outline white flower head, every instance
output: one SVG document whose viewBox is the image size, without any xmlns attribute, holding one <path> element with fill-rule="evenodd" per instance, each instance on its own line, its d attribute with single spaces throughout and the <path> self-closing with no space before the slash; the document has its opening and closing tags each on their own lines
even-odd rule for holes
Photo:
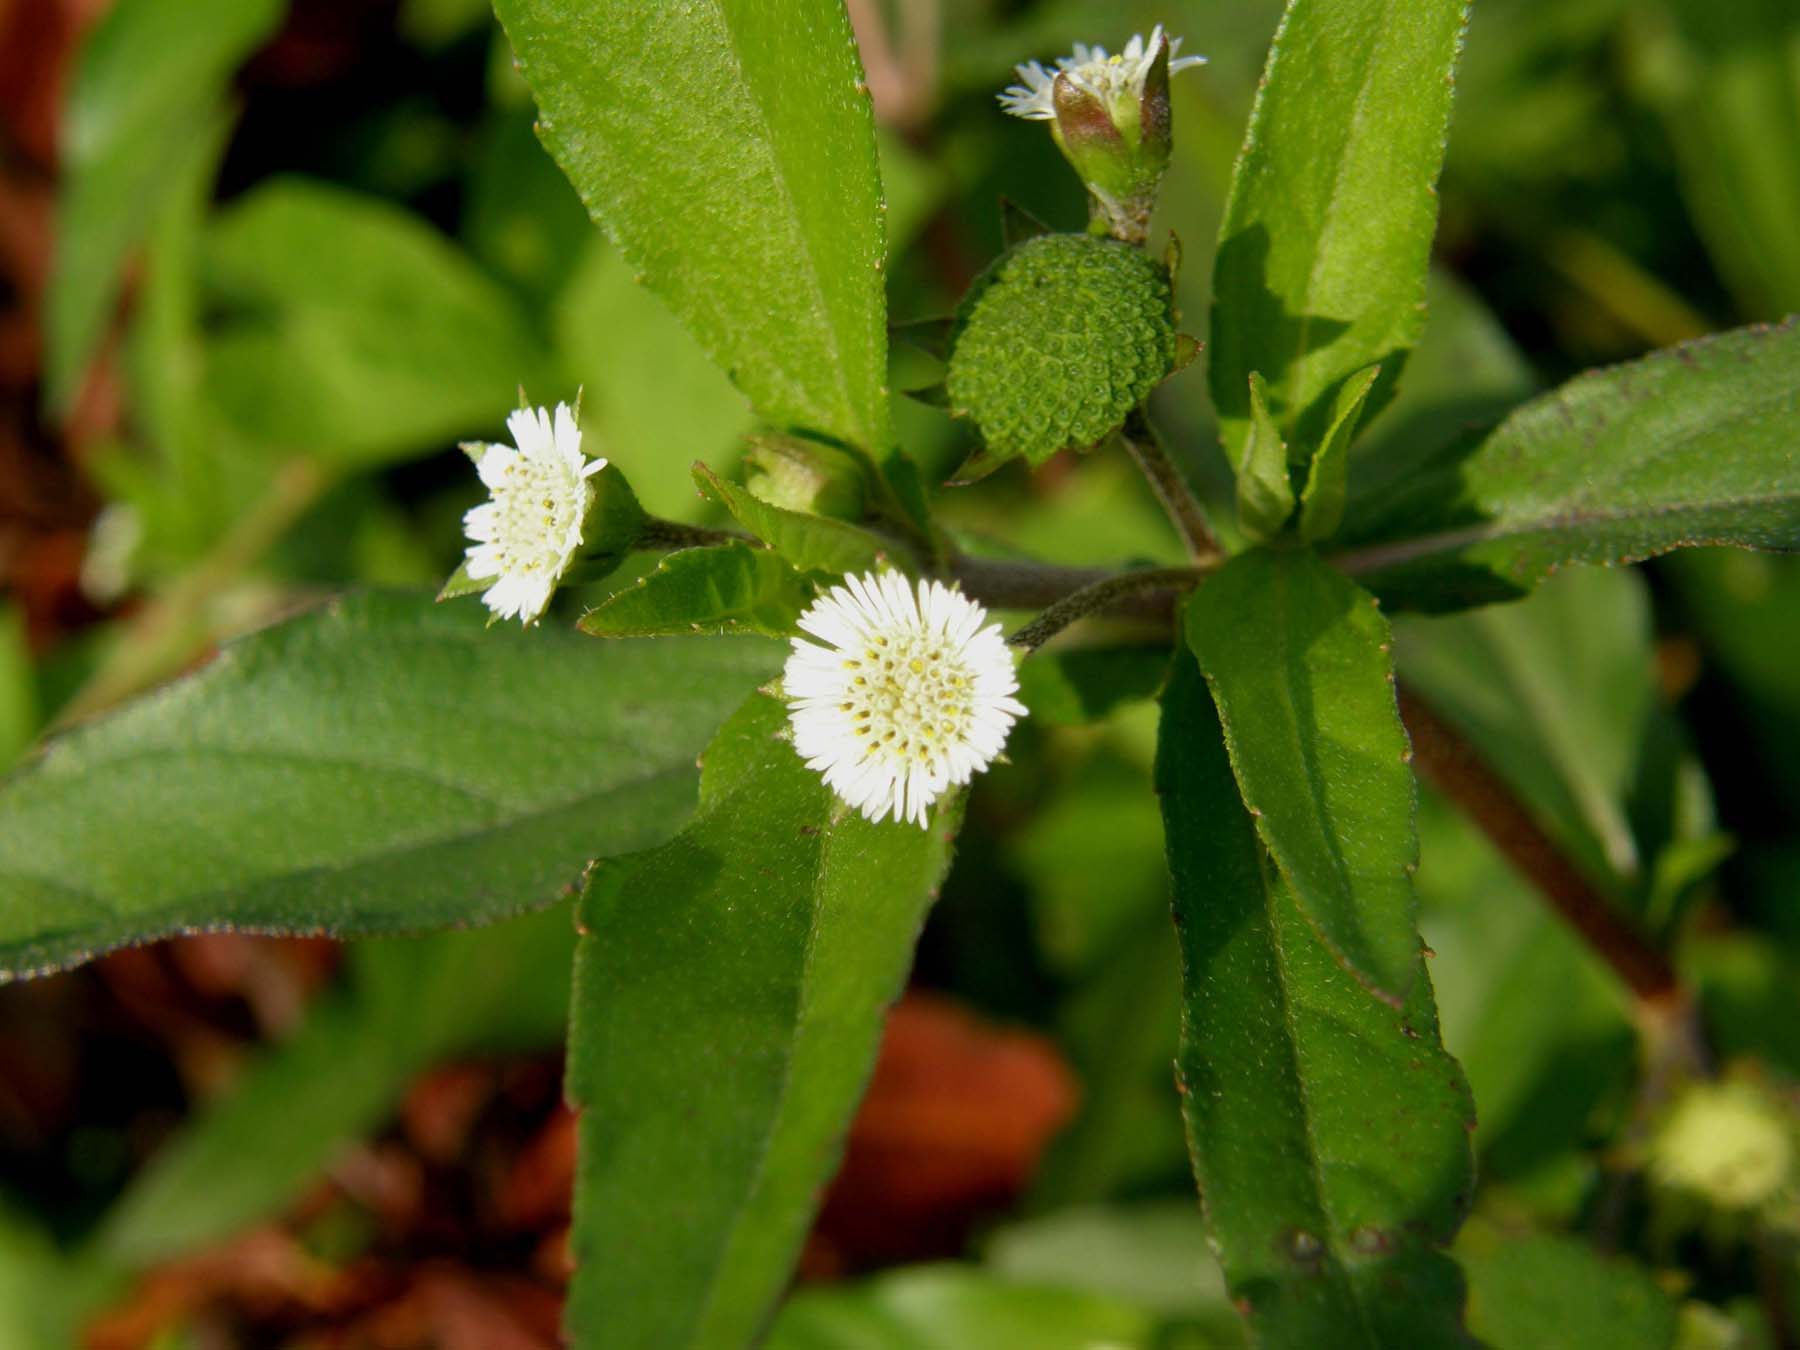
<svg viewBox="0 0 1800 1350">
<path fill-rule="evenodd" d="M 1054 72 L 1034 61 L 1014 67 L 1023 84 L 1010 86 L 998 96 L 1002 108 L 1012 115 L 1031 120 L 1055 120 L 1054 85 L 1057 74 L 1066 74 L 1071 82 L 1110 106 L 1124 97 L 1134 101 L 1143 98 L 1146 80 L 1165 39 L 1168 45 L 1170 74 L 1206 63 L 1203 56 L 1177 57 L 1182 41 L 1180 37 L 1166 39 L 1162 26 L 1158 23 L 1147 40 L 1134 34 L 1121 53 L 1109 55 L 1105 48 L 1076 42 L 1072 56 L 1058 57 Z"/>
<path fill-rule="evenodd" d="M 471 580 L 495 579 L 482 598 L 497 618 L 517 617 L 529 626 L 545 611 L 556 586 L 581 548 L 584 523 L 595 493 L 590 478 L 608 463 L 604 458 L 587 461 L 581 450 L 581 434 L 568 405 L 559 403 L 554 410 L 521 408 L 507 419 L 515 445 L 490 444 L 484 448 L 476 468 L 491 499 L 465 513 L 464 532 L 473 543 L 466 551 L 466 571 Z"/>
<path fill-rule="evenodd" d="M 1013 696 L 1018 687 L 1012 655 L 997 624 L 985 626 L 985 608 L 935 581 L 912 584 L 900 573 L 851 576 L 821 596 L 797 621 L 817 642 L 796 638 L 783 675 L 795 748 L 841 799 L 875 823 L 890 815 L 925 827 L 928 808 L 953 785 L 963 785 L 998 756 L 1015 721 L 1028 711 Z"/>
</svg>

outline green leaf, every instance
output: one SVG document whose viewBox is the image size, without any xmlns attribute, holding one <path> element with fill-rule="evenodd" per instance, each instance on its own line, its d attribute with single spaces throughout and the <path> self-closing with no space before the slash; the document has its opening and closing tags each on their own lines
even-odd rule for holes
<svg viewBox="0 0 1800 1350">
<path fill-rule="evenodd" d="M 104 14 L 82 48 L 63 122 L 53 270 L 47 296 L 47 373 L 52 405 L 67 411 L 117 300 L 125 261 L 170 192 L 180 191 L 181 167 L 214 130 L 232 71 L 273 31 L 285 8 L 279 0 L 121 0 Z"/>
<path fill-rule="evenodd" d="M 1210 380 L 1229 459 L 1236 464 L 1251 433 L 1245 381 L 1252 370 L 1268 378 L 1273 416 L 1288 442 L 1310 448 L 1321 444 L 1337 387 L 1354 373 L 1379 363 L 1385 376 L 1368 403 L 1368 416 L 1381 408 L 1421 330 L 1428 256 L 1437 216 L 1435 185 L 1442 162 L 1451 107 L 1451 81 L 1468 8 L 1466 0 L 1291 0 L 1271 50 L 1227 203 L 1215 265 Z"/>
<path fill-rule="evenodd" d="M 903 1269 L 858 1286 L 831 1286 L 802 1290 L 784 1307 L 767 1341 L 767 1350 L 970 1350 L 974 1347 L 1017 1350 L 1150 1350 L 1158 1342 L 1156 1320 L 1138 1307 L 1100 1295 L 1003 1279 L 964 1266 L 942 1265 Z"/>
<path fill-rule="evenodd" d="M 539 104 L 541 137 L 597 221 L 605 227 L 649 288 L 664 299 L 769 421 L 811 429 L 875 452 L 888 446 L 882 201 L 870 102 L 848 20 L 838 0 L 796 7 L 776 0 L 706 0 L 673 8 L 656 0 L 497 0 L 495 6 Z"/>
<path fill-rule="evenodd" d="M 775 671 L 781 655 L 775 644 L 595 644 L 574 633 L 484 625 L 479 605 L 434 605 L 427 595 L 356 594 L 232 645 L 199 674 L 55 741 L 0 787 L 0 978 L 54 968 L 121 945 L 202 927 L 285 932 L 375 933 L 485 921 L 547 903 L 572 887 L 591 857 L 648 846 L 668 837 L 693 805 L 695 753 L 744 691 Z"/>
<path fill-rule="evenodd" d="M 1627 810 L 1651 721 L 1659 716 L 1648 589 L 1642 577 L 1628 570 L 1579 567 L 1558 574 L 1525 601 L 1442 617 L 1403 617 L 1396 625 L 1398 667 L 1410 684 L 1474 743 L 1593 878 L 1626 893 L 1643 881 L 1647 863 Z"/>
<path fill-rule="evenodd" d="M 1186 634 L 1217 703 L 1244 803 L 1307 919 L 1332 951 L 1373 991 L 1399 1006 L 1414 976 L 1419 950 L 1411 875 L 1417 861 L 1410 752 L 1396 707 L 1387 625 L 1371 597 L 1307 552 L 1258 551 L 1235 557 L 1197 591 L 1187 610 Z"/>
<path fill-rule="evenodd" d="M 1360 497 L 1339 539 L 1347 550 L 1333 560 L 1393 605 L 1427 609 L 1456 608 L 1524 595 L 1550 571 L 1569 562 L 1630 562 L 1682 547 L 1710 544 L 1779 549 L 1800 548 L 1800 455 L 1792 431 L 1800 412 L 1800 318 L 1775 326 L 1746 328 L 1654 353 L 1642 360 L 1591 373 L 1523 406 L 1483 439 L 1453 444 L 1394 491 Z"/>
<path fill-rule="evenodd" d="M 1346 503 L 1351 446 L 1364 402 L 1381 371 L 1373 367 L 1350 378 L 1339 389 L 1334 402 L 1332 420 L 1323 441 L 1312 461 L 1301 497 L 1300 538 L 1306 543 L 1317 543 L 1335 533 L 1343 518 Z"/>
<path fill-rule="evenodd" d="M 482 930 L 362 943 L 351 950 L 352 983 L 314 1003 L 294 1035 L 264 1053 L 223 1098 L 205 1108 L 139 1172 L 103 1222 L 91 1246 L 108 1260 L 135 1268 L 160 1263 L 235 1235 L 285 1208 L 350 1146 L 391 1116 L 416 1075 L 449 1058 L 482 1053 L 537 1052 L 560 1044 L 566 1018 L 574 932 L 567 906 L 558 907 Z"/>
<path fill-rule="evenodd" d="M 1792 56 L 1800 36 L 1800 16 L 1787 0 L 1669 0 L 1675 28 L 1654 61 L 1661 87 L 1651 91 L 1661 104 L 1680 172 L 1681 187 L 1713 261 L 1750 317 L 1773 318 L 1800 308 L 1800 236 L 1793 227 L 1796 203 L 1800 203 L 1800 73 Z"/>
<path fill-rule="evenodd" d="M 797 569 L 838 574 L 869 571 L 878 565 L 890 550 L 879 537 L 844 521 L 788 510 L 763 501 L 746 490 L 722 479 L 702 463 L 695 463 L 692 470 L 695 482 L 703 494 L 725 506 L 737 521 Z"/>
<path fill-rule="evenodd" d="M 707 508 L 694 491 L 688 467 L 695 456 L 727 462 L 754 421 L 745 398 L 663 303 L 634 281 L 630 265 L 594 231 L 582 213 L 582 230 L 591 237 L 586 250 L 561 266 L 570 273 L 550 311 L 554 339 L 566 386 L 582 389 L 583 429 L 593 437 L 592 452 L 605 454 L 627 472 L 636 492 L 655 516 L 697 522 Z"/>
<path fill-rule="evenodd" d="M 734 542 L 719 546 L 685 549 L 666 555 L 652 570 L 581 616 L 580 631 L 602 637 L 647 637 L 701 633 L 788 636 L 795 632 L 795 621 L 814 595 L 812 584 L 773 552 Z"/>
<path fill-rule="evenodd" d="M 666 847 L 597 869 L 583 902 L 569 1062 L 571 1099 L 581 1108 L 581 1157 L 571 1246 L 577 1265 L 566 1322 L 575 1345 L 736 1348 L 751 1343 L 785 1284 L 873 1063 L 885 1009 L 902 988 L 923 917 L 945 868 L 954 811 L 940 811 L 929 830 L 895 822 L 873 825 L 838 803 L 786 740 L 782 705 L 760 694 L 746 704 L 707 751 L 701 817 Z"/>
<path fill-rule="evenodd" d="M 1264 378 L 1254 371 L 1249 375 L 1250 427 L 1238 466 L 1236 502 L 1240 527 L 1246 537 L 1255 542 L 1265 542 L 1282 533 L 1296 503 L 1289 472 L 1289 450 L 1267 409 Z"/>
<path fill-rule="evenodd" d="M 1466 1347 L 1460 1324 L 1461 1278 L 1453 1262 L 1438 1250 L 1459 1224 L 1473 1183 L 1469 1138 L 1474 1114 L 1460 1070 L 1440 1046 L 1430 984 L 1417 950 L 1407 1003 L 1397 1009 L 1369 995 L 1322 943 L 1264 849 L 1241 803 L 1215 713 L 1191 662 L 1179 659 L 1165 701 L 1158 767 L 1185 985 L 1178 1081 L 1191 1155 L 1205 1214 L 1233 1296 L 1246 1315 L 1254 1342 L 1270 1350 Z"/>
<path fill-rule="evenodd" d="M 216 220 L 206 239 L 207 277 L 215 303 L 224 307 L 226 320 L 209 343 L 208 387 L 229 422 L 243 435 L 280 450 L 359 464 L 383 462 L 496 426 L 516 404 L 521 384 L 547 403 L 563 392 L 544 388 L 545 359 L 512 296 L 457 248 L 416 217 L 391 205 L 318 182 L 278 178 L 240 199 Z"/>
<path fill-rule="evenodd" d="M 1677 1307 L 1649 1272 L 1621 1260 L 1604 1257 L 1577 1239 L 1545 1235 L 1481 1246 L 1474 1245 L 1462 1256 L 1470 1284 L 1469 1319 L 1471 1330 L 1495 1350 L 1671 1350 L 1677 1343 Z"/>
</svg>

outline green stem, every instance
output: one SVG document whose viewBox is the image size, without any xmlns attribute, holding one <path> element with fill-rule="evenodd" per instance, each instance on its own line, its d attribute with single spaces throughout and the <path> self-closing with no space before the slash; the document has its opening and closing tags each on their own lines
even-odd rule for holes
<svg viewBox="0 0 1800 1350">
<path fill-rule="evenodd" d="M 1131 415 L 1121 433 L 1121 440 L 1152 487 L 1169 518 L 1184 541 L 1192 558 L 1198 563 L 1217 560 L 1221 552 L 1199 501 L 1140 408 Z"/>
</svg>

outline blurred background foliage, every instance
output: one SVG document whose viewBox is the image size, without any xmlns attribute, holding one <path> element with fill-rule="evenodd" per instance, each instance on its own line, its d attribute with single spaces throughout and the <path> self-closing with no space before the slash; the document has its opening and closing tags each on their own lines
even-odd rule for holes
<svg viewBox="0 0 1800 1350">
<path fill-rule="evenodd" d="M 479 494 L 455 441 L 496 436 L 520 385 L 538 402 L 581 395 L 584 432 L 658 514 L 701 520 L 687 465 L 731 466 L 752 423 L 745 402 L 599 236 L 533 137 L 531 101 L 481 0 L 0 0 L 0 759 L 203 658 L 216 642 L 346 585 L 435 585 L 458 561 L 460 514 Z M 0 990 L 0 1346 L 553 1345 L 573 1135 L 556 1099 L 569 918 L 556 910 L 481 933 L 339 945 L 215 936 L 117 954 L 83 971 Z M 1178 986 L 1151 766 L 1155 713 L 1144 697 L 1096 708 L 1091 688 L 1156 690 L 1162 656 L 1067 650 L 1031 674 L 1032 718 L 980 790 L 871 1093 L 772 1345 L 799 1348 L 1241 1344 L 1195 1213 L 1171 1082 Z M 1800 8 L 1787 0 L 1478 0 L 1459 84 L 1426 340 L 1353 471 L 1396 482 L 1419 455 L 1585 367 L 1800 308 Z M 1793 1149 L 1800 1017 L 1800 565 L 1787 557 L 1695 552 L 1633 570 L 1567 572 L 1522 604 L 1398 624 L 1399 666 L 1494 762 L 1589 873 L 1675 950 L 1701 998 L 1723 1073 L 1775 1104 Z M 1800 1323 L 1800 1194 L 1793 1181 L 1746 1210 L 1656 1183 L 1657 1120 L 1627 995 L 1467 825 L 1427 795 L 1419 882 L 1446 1040 L 1475 1087 L 1482 1185 L 1457 1252 L 1471 1278 L 1471 1328 L 1498 1348 L 1792 1346 Z M 852 4 L 881 123 L 895 322 L 941 317 L 1000 246 L 1002 198 L 1064 229 L 1084 223 L 1082 194 L 1041 129 L 1000 116 L 992 98 L 1015 62 L 1165 24 L 1211 64 L 1176 81 L 1176 153 L 1157 227 L 1180 235 L 1183 326 L 1204 338 L 1221 202 L 1279 6 L 1274 0 L 858 0 Z M 1088 563 L 1181 559 L 1162 515 L 1123 459 L 1064 457 L 1033 478 L 1014 467 L 944 498 L 954 526 L 986 547 Z M 1232 490 L 1196 368 L 1160 390 L 1154 409 L 1180 459 L 1216 504 Z M 936 483 L 973 449 L 968 432 L 925 404 L 901 401 L 901 440 Z M 898 344 L 895 387 L 933 383 L 932 358 Z"/>
</svg>

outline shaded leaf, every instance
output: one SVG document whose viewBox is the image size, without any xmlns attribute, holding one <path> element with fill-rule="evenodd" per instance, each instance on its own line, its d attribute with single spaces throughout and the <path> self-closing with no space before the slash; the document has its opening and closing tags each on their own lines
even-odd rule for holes
<svg viewBox="0 0 1800 1350">
<path fill-rule="evenodd" d="M 1675 1304 L 1648 1272 L 1622 1260 L 1605 1258 L 1578 1239 L 1545 1235 L 1495 1243 L 1472 1244 L 1462 1255 L 1470 1286 L 1469 1313 L 1470 1328 L 1495 1350 L 1668 1350 L 1676 1344 L 1677 1316 Z"/>
<path fill-rule="evenodd" d="M 574 633 L 485 626 L 478 605 L 434 605 L 427 595 L 356 594 L 234 644 L 198 674 L 53 742 L 0 787 L 0 975 L 53 968 L 117 946 L 193 928 L 366 934 L 480 922 L 544 904 L 569 890 L 590 858 L 667 839 L 693 805 L 695 755 L 727 710 L 780 663 L 775 644 L 595 644 Z"/>
<path fill-rule="evenodd" d="M 1265 542 L 1280 534 L 1293 511 L 1295 500 L 1289 472 L 1289 448 L 1267 409 L 1264 377 L 1254 372 L 1249 377 L 1250 426 L 1237 471 L 1236 501 L 1239 524 L 1245 537 L 1255 542 Z"/>
<path fill-rule="evenodd" d="M 1523 406 L 1484 438 L 1453 443 L 1393 491 L 1358 497 L 1340 538 L 1348 550 L 1334 560 L 1393 605 L 1440 610 L 1517 597 L 1566 562 L 1630 562 L 1681 547 L 1708 544 L 1780 549 L 1800 548 L 1800 454 L 1791 431 L 1800 412 L 1800 319 L 1774 326 L 1746 328 L 1654 353 L 1644 359 L 1585 375 Z"/>
<path fill-rule="evenodd" d="M 1399 1005 L 1414 975 L 1419 947 L 1411 873 L 1417 862 L 1410 752 L 1395 704 L 1388 628 L 1372 598 L 1309 553 L 1258 551 L 1235 557 L 1197 591 L 1186 612 L 1186 634 L 1217 703 L 1243 799 L 1299 906 L 1325 942 L 1369 987 Z"/>
<path fill-rule="evenodd" d="M 1399 1009 L 1378 1000 L 1347 974 L 1321 942 L 1273 865 L 1240 801 L 1214 710 L 1193 664 L 1179 660 L 1165 700 L 1158 769 L 1184 976 L 1182 1043 L 1177 1070 L 1190 1151 L 1205 1213 L 1231 1289 L 1258 1345 L 1278 1350 L 1467 1346 L 1459 1321 L 1463 1282 L 1453 1262 L 1439 1250 L 1460 1223 L 1473 1182 L 1468 1134 L 1474 1114 L 1460 1070 L 1440 1046 L 1430 984 L 1417 951 L 1410 995 Z"/>
<path fill-rule="evenodd" d="M 736 542 L 718 546 L 685 549 L 665 555 L 654 569 L 584 614 L 578 624 L 583 633 L 612 637 L 739 633 L 787 636 L 795 632 L 795 621 L 814 595 L 812 584 L 773 552 Z"/>
<path fill-rule="evenodd" d="M 1300 536 L 1304 542 L 1315 543 L 1330 537 L 1342 521 L 1346 502 L 1351 444 L 1363 405 L 1380 372 L 1378 368 L 1371 368 L 1347 379 L 1340 387 L 1334 401 L 1331 422 L 1320 447 L 1311 462 L 1301 499 Z"/>
<path fill-rule="evenodd" d="M 214 222 L 205 241 L 206 279 L 227 316 L 208 344 L 208 388 L 227 419 L 246 437 L 282 450 L 361 464 L 386 460 L 495 426 L 515 405 L 521 384 L 546 403 L 562 394 L 544 388 L 544 357 L 511 295 L 452 244 L 414 216 L 387 203 L 318 182 L 277 178 L 237 201 Z"/>
<path fill-rule="evenodd" d="M 783 706 L 759 694 L 741 709 L 707 751 L 700 819 L 660 850 L 598 867 L 583 900 L 571 1033 L 569 1093 L 582 1112 L 568 1329 L 577 1345 L 737 1347 L 751 1342 L 784 1286 L 876 1055 L 885 1008 L 901 991 L 923 917 L 945 868 L 954 809 L 939 812 L 929 830 L 895 822 L 873 825 L 838 803 L 786 740 Z"/>
<path fill-rule="evenodd" d="M 54 270 L 47 297 L 47 373 L 52 404 L 67 409 L 117 299 L 124 263 L 169 194 L 180 191 L 180 167 L 213 132 L 233 69 L 274 30 L 285 8 L 278 0 L 121 0 L 109 8 L 82 47 L 62 131 Z"/>
<path fill-rule="evenodd" d="M 1273 416 L 1286 440 L 1309 449 L 1321 443 L 1337 387 L 1353 373 L 1380 363 L 1384 376 L 1363 414 L 1364 421 L 1385 403 L 1405 357 L 1421 333 L 1428 254 L 1438 215 L 1435 189 L 1447 137 L 1453 72 L 1468 8 L 1466 0 L 1291 0 L 1268 59 L 1220 229 L 1211 324 L 1210 381 L 1229 460 L 1237 464 L 1251 432 L 1246 377 L 1259 370 L 1268 381 Z"/>
<path fill-rule="evenodd" d="M 422 939 L 375 941 L 353 948 L 351 986 L 316 1003 L 293 1036 L 267 1050 L 225 1096 L 208 1106 L 157 1152 L 110 1210 L 91 1246 L 108 1259 L 133 1267 L 159 1263 L 222 1240 L 282 1210 L 347 1148 L 389 1118 L 415 1075 L 454 1055 L 539 1050 L 559 1044 L 565 1023 L 574 935 L 568 908 L 561 906 L 476 932 L 436 934 Z"/>
<path fill-rule="evenodd" d="M 880 185 L 870 102 L 847 17 L 837 0 L 797 8 L 774 0 L 708 0 L 676 8 L 648 0 L 619 0 L 599 7 L 582 0 L 497 0 L 496 8 L 539 104 L 541 137 L 584 201 L 651 289 L 665 300 L 768 420 L 813 429 L 873 451 L 887 448 L 884 242 Z"/>
</svg>

